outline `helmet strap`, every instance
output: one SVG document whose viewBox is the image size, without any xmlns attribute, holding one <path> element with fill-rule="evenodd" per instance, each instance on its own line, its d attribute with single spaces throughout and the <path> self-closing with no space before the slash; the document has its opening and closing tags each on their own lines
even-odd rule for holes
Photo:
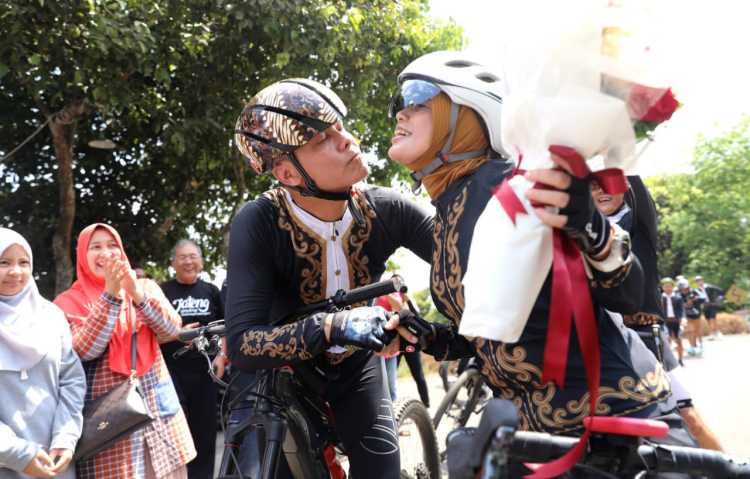
<svg viewBox="0 0 750 479">
<path fill-rule="evenodd" d="M 290 160 L 302 177 L 305 182 L 306 188 L 302 189 L 291 185 L 281 184 L 286 188 L 297 192 L 304 196 L 308 196 L 330 201 L 347 201 L 347 205 L 356 223 L 361 226 L 364 225 L 365 221 L 354 200 L 355 191 L 353 185 L 348 191 L 335 193 L 322 191 L 318 189 L 315 183 L 296 158 L 293 152 L 289 152 L 288 156 Z"/>
<path fill-rule="evenodd" d="M 450 132 L 448 140 L 436 158 L 423 168 L 410 174 L 410 176 L 414 182 L 412 186 L 412 193 L 417 194 L 421 187 L 422 183 L 422 179 L 435 171 L 439 168 L 450 163 L 470 159 L 489 154 L 489 149 L 449 154 L 443 152 L 449 152 L 451 147 L 456 128 L 459 111 L 459 105 L 451 100 L 450 121 Z"/>
</svg>

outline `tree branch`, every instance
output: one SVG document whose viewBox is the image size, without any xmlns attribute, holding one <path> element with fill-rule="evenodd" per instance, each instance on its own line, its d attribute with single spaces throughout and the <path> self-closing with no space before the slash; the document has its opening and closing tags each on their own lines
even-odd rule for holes
<svg viewBox="0 0 750 479">
<path fill-rule="evenodd" d="M 49 119 L 53 116 L 53 114 L 49 108 L 45 105 L 39 96 L 34 96 L 33 98 L 35 102 L 40 110 L 45 116 L 45 117 Z"/>
</svg>

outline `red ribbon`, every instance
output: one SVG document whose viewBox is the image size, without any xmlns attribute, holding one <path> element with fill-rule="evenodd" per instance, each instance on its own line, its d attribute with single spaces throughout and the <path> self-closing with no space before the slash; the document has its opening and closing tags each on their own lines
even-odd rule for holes
<svg viewBox="0 0 750 479">
<path fill-rule="evenodd" d="M 579 248 L 571 238 L 558 229 L 553 230 L 553 240 L 552 291 L 548 331 L 546 339 L 542 375 L 542 386 L 553 380 L 563 390 L 570 340 L 572 322 L 575 322 L 588 383 L 591 417 L 595 415 L 600 379 L 600 354 L 596 320 L 593 309 L 588 280 Z M 607 169 L 592 174 L 582 157 L 572 148 L 552 144 L 548 151 L 566 159 L 576 177 L 583 178 L 591 174 L 606 193 L 614 195 L 626 192 L 629 187 L 621 169 Z M 585 450 L 591 430 L 589 421 L 578 444 L 568 453 L 555 461 L 545 464 L 526 464 L 534 473 L 525 477 L 536 479 L 544 479 L 557 476 L 572 468 Z M 515 215 L 527 212 L 506 179 L 493 192 L 515 225 Z M 516 169 L 513 173 L 522 173 L 523 170 Z"/>
<path fill-rule="evenodd" d="M 549 151 L 567 160 L 575 176 L 581 179 L 589 175 L 599 184 L 604 192 L 610 195 L 615 195 L 624 193 L 630 188 L 622 170 L 617 168 L 611 168 L 602 170 L 592 173 L 588 167 L 584 159 L 572 148 L 559 145 L 550 145 Z"/>
<path fill-rule="evenodd" d="M 503 182 L 493 190 L 493 194 L 499 201 L 502 207 L 506 212 L 515 226 L 516 224 L 516 215 L 520 213 L 527 214 L 527 213 L 522 203 L 510 186 L 508 178 L 505 178 Z"/>
</svg>

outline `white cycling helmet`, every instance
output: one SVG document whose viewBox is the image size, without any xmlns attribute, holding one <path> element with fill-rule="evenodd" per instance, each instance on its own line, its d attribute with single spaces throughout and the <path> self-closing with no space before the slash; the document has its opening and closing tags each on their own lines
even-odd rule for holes
<svg viewBox="0 0 750 479">
<path fill-rule="evenodd" d="M 448 155 L 452 141 L 458 112 L 458 105 L 464 105 L 474 110 L 482 118 L 492 150 L 504 157 L 510 157 L 502 145 L 501 130 L 502 97 L 504 86 L 498 74 L 464 52 L 456 51 L 439 51 L 422 56 L 407 66 L 398 77 L 399 88 L 393 94 L 389 108 L 389 116 L 395 117 L 398 112 L 411 105 L 425 102 L 443 91 L 449 96 L 452 103 L 451 108 L 450 137 L 443 150 L 433 163 L 412 175 L 417 187 L 422 178 L 441 166 L 450 162 L 478 157 L 485 152 L 467 152 L 459 154 Z"/>
<path fill-rule="evenodd" d="M 682 289 L 684 289 L 689 288 L 690 284 L 689 284 L 688 280 L 684 279 L 679 279 L 677 282 L 677 288 L 681 290 Z"/>
</svg>

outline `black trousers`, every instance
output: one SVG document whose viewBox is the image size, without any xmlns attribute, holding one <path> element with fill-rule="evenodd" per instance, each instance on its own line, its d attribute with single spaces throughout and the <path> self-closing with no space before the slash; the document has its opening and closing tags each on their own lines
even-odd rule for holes
<svg viewBox="0 0 750 479">
<path fill-rule="evenodd" d="M 197 453 L 196 459 L 187 464 L 188 479 L 213 479 L 214 475 L 215 453 L 217 430 L 217 385 L 207 373 L 205 369 L 198 371 L 189 371 L 172 368 L 170 372 L 194 442 Z"/>
<path fill-rule="evenodd" d="M 417 385 L 418 391 L 422 402 L 426 407 L 430 408 L 430 403 L 428 386 L 424 375 L 421 357 L 421 352 L 411 352 L 413 353 L 403 352 L 398 355 L 398 363 L 400 364 L 401 359 L 403 356 Z"/>
<path fill-rule="evenodd" d="M 390 396 L 383 358 L 375 355 L 368 351 L 359 351 L 341 363 L 341 376 L 327 387 L 321 397 L 328 402 L 334 417 L 336 427 L 347 453 L 351 476 L 357 479 L 371 479 L 398 478 L 400 473 L 400 453 L 393 407 Z M 277 475 L 278 479 L 292 478 L 291 473 L 282 453 Z M 261 458 L 266 436 L 261 428 L 259 432 L 258 442 L 261 447 Z"/>
</svg>

